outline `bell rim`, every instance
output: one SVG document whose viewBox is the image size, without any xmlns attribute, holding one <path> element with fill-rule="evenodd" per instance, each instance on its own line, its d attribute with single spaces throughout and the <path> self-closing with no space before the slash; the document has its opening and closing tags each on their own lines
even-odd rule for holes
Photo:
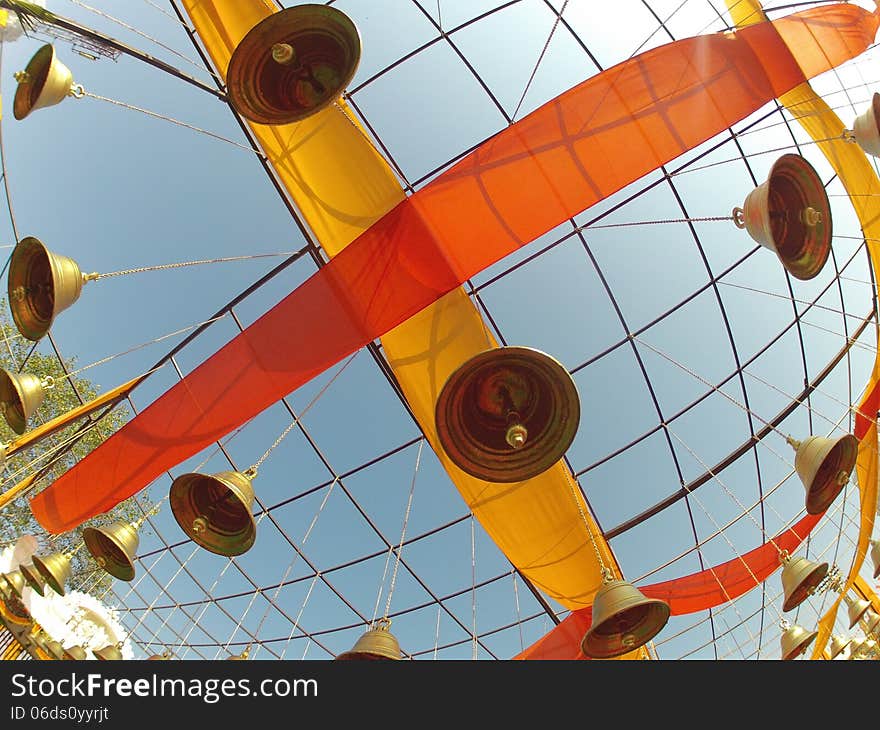
<svg viewBox="0 0 880 730">
<path fill-rule="evenodd" d="M 580 399 L 574 379 L 558 359 L 539 349 L 525 346 L 502 346 L 483 351 L 461 363 L 447 378 L 437 398 L 434 410 L 436 432 L 444 453 L 458 468 L 472 477 L 491 483 L 514 483 L 526 481 L 542 474 L 562 459 L 576 437 L 580 421 Z M 524 452 L 511 449 L 493 464 L 481 463 L 467 451 L 486 456 L 492 456 L 491 452 L 469 437 L 465 427 L 456 428 L 455 406 L 463 401 L 464 393 L 483 368 L 498 362 L 504 364 L 505 357 L 521 359 L 538 370 L 545 381 L 556 385 L 559 403 L 567 410 L 558 427 L 540 436 L 545 439 L 555 436 L 555 447 L 544 450 L 544 459 L 515 459 L 516 455 Z M 499 471 L 498 465 L 506 462 L 511 465 L 503 472 Z"/>
<path fill-rule="evenodd" d="M 200 540 L 198 535 L 192 529 L 192 519 L 187 523 L 184 517 L 183 510 L 190 504 L 183 498 L 189 493 L 192 483 L 202 479 L 211 480 L 218 483 L 239 497 L 237 485 L 223 478 L 223 474 L 237 474 L 247 479 L 243 472 L 221 472 L 214 474 L 204 474 L 196 472 L 192 472 L 178 476 L 172 483 L 169 493 L 169 503 L 172 514 L 181 530 L 195 543 L 209 552 L 226 557 L 234 557 L 246 553 L 254 544 L 256 540 L 256 523 L 250 510 L 239 500 L 243 513 L 247 514 L 247 524 L 242 536 L 241 546 L 234 552 L 222 550 L 220 545 Z"/>
<path fill-rule="evenodd" d="M 38 578 L 42 578 L 42 576 L 36 568 L 31 564 L 27 565 L 23 564 L 19 566 L 19 570 L 24 578 L 26 583 L 32 590 L 42 597 L 44 597 L 45 585 L 45 581 L 40 585 Z M 34 567 L 34 572 L 29 568 Z"/>
<path fill-rule="evenodd" d="M 804 281 L 815 278 L 825 266 L 830 255 L 833 235 L 831 209 L 826 190 L 818 174 L 812 164 L 804 156 L 794 153 L 784 153 L 773 163 L 768 179 L 768 196 L 775 176 L 795 177 L 802 183 L 806 182 L 810 184 L 810 192 L 818 195 L 827 219 L 822 224 L 822 233 L 814 245 L 818 246 L 820 255 L 811 262 L 804 263 L 794 259 L 785 260 L 781 253 L 778 244 L 774 237 L 773 245 L 787 272 L 797 279 Z M 799 170 L 806 174 L 802 176 L 793 175 Z M 808 243 L 806 239 L 801 246 L 808 249 Z M 807 253 L 801 250 L 800 257 Z"/>
<path fill-rule="evenodd" d="M 362 54 L 362 40 L 358 27 L 348 15 L 333 6 L 316 3 L 303 3 L 285 8 L 273 13 L 253 26 L 237 44 L 230 57 L 226 72 L 227 93 L 230 103 L 237 112 L 251 121 L 259 124 L 274 125 L 296 123 L 329 107 L 337 100 L 356 74 Z M 342 25 L 346 25 L 355 43 L 356 59 L 350 71 L 340 85 L 339 93 L 308 109 L 305 113 L 293 116 L 261 114 L 248 104 L 243 102 L 243 94 L 239 91 L 242 85 L 243 72 L 239 68 L 243 62 L 244 52 L 238 54 L 239 48 L 247 48 L 246 43 L 251 42 L 277 25 L 283 25 L 287 18 L 278 19 L 285 14 L 294 20 L 296 15 L 316 10 L 325 14 L 336 15 L 335 20 Z"/>
<path fill-rule="evenodd" d="M 13 115 L 16 120 L 20 121 L 24 119 L 34 110 L 33 101 L 31 93 L 31 81 L 17 84 L 13 102 Z M 54 44 L 48 43 L 40 47 L 34 53 L 26 66 L 25 71 L 30 73 L 33 65 L 45 63 L 48 70 L 56 54 Z M 49 56 L 48 61 L 44 62 L 42 56 L 38 61 L 38 56 L 45 55 L 47 52 Z"/>
<path fill-rule="evenodd" d="M 19 332 L 27 339 L 33 342 L 39 341 L 48 333 L 54 323 L 55 313 L 47 320 L 37 322 L 36 326 L 31 326 L 22 319 L 19 308 L 12 306 L 14 289 L 26 280 L 27 269 L 20 273 L 22 263 L 37 255 L 45 256 L 51 265 L 51 258 L 49 249 L 39 238 L 32 236 L 26 236 L 17 242 L 10 258 L 7 276 L 7 299 L 14 323 Z M 33 249 L 34 253 L 30 253 L 29 249 Z"/>
<path fill-rule="evenodd" d="M 18 383 L 13 377 L 11 373 L 4 368 L 0 368 L 0 403 L 9 403 L 11 407 L 6 407 L 2 409 L 4 419 L 11 430 L 18 435 L 24 434 L 27 429 L 27 419 L 23 416 L 24 410 L 24 402 L 22 393 Z M 14 396 L 14 402 L 9 396 Z"/>
<path fill-rule="evenodd" d="M 102 570 L 118 580 L 128 582 L 134 579 L 136 570 L 132 559 L 128 557 L 125 547 L 111 535 L 99 528 L 90 526 L 82 529 L 82 538 L 86 548 L 95 560 L 98 561 L 99 543 L 105 540 L 109 542 L 126 556 L 127 564 L 123 565 L 115 562 L 107 566 L 101 565 Z M 113 570 L 107 569 L 112 566 Z"/>
<path fill-rule="evenodd" d="M 792 660 L 804 654 L 809 646 L 814 642 L 818 635 L 818 631 L 813 631 L 807 632 L 805 628 L 800 630 L 805 632 L 806 636 L 793 647 L 792 647 L 788 653 L 782 656 L 782 660 Z"/>
</svg>

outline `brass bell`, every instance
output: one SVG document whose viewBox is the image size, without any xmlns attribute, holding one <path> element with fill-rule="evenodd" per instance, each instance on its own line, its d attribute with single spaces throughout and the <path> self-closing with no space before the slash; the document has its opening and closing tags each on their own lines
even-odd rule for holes
<svg viewBox="0 0 880 730">
<path fill-rule="evenodd" d="M 240 654 L 236 655 L 231 655 L 225 659 L 229 660 L 240 660 L 244 661 L 248 660 L 249 654 L 249 647 L 246 647 Z"/>
<path fill-rule="evenodd" d="M 79 645 L 74 645 L 64 649 L 64 654 L 63 658 L 67 660 L 85 660 L 87 655 L 83 647 Z"/>
<path fill-rule="evenodd" d="M 161 654 L 153 654 L 148 657 L 147 656 L 147 660 L 169 660 L 171 657 L 171 652 L 167 649 Z"/>
<path fill-rule="evenodd" d="M 378 621 L 369 630 L 359 637 L 352 649 L 337 656 L 336 660 L 342 661 L 361 660 L 402 660 L 402 653 L 397 639 L 389 630 L 391 620 L 384 618 Z"/>
<path fill-rule="evenodd" d="M 20 599 L 26 583 L 24 576 L 20 568 L 1 575 L 5 581 L 5 588 L 3 595 L 8 598 L 15 597 Z"/>
<path fill-rule="evenodd" d="M 867 153 L 876 157 L 880 157 L 880 126 L 878 122 L 880 118 L 880 94 L 874 93 L 872 97 L 872 102 L 864 112 L 855 119 L 852 131 L 844 136 L 855 142 Z"/>
<path fill-rule="evenodd" d="M 98 274 L 83 274 L 78 265 L 73 259 L 50 252 L 40 240 L 34 237 L 25 237 L 17 243 L 11 255 L 7 280 L 8 300 L 14 322 L 19 332 L 28 340 L 38 341 L 49 331 L 57 315 L 77 301 L 86 282 L 96 279 Z"/>
<path fill-rule="evenodd" d="M 880 616 L 876 612 L 869 608 L 863 615 L 861 619 L 861 624 L 865 634 L 875 635 L 880 634 Z"/>
<path fill-rule="evenodd" d="M 44 596 L 46 582 L 41 573 L 36 568 L 32 563 L 27 564 L 22 564 L 18 567 L 28 586 L 40 596 Z"/>
<path fill-rule="evenodd" d="M 139 541 L 136 527 L 130 523 L 116 521 L 105 527 L 88 527 L 83 529 L 82 535 L 84 544 L 99 566 L 112 576 L 123 581 L 131 581 L 136 573 L 133 558 L 136 553 Z"/>
<path fill-rule="evenodd" d="M 838 634 L 833 636 L 829 652 L 830 656 L 830 659 L 834 659 L 842 653 L 851 642 L 851 639 Z"/>
<path fill-rule="evenodd" d="M 91 650 L 93 654 L 98 660 L 122 660 L 122 654 L 120 648 L 120 644 L 112 644 L 100 648 Z"/>
<path fill-rule="evenodd" d="M 789 436 L 786 441 L 796 450 L 795 461 L 795 468 L 806 489 L 806 510 L 808 514 L 815 515 L 823 513 L 835 499 L 849 479 L 855 465 L 858 449 L 858 440 L 851 434 L 846 434 L 836 438 L 829 438 L 818 436 L 810 436 L 800 442 Z"/>
<path fill-rule="evenodd" d="M 803 557 L 791 558 L 786 556 L 783 560 L 783 568 L 781 578 L 784 591 L 784 600 L 782 611 L 787 612 L 795 608 L 812 594 L 828 573 L 829 567 L 828 563 L 815 563 Z"/>
<path fill-rule="evenodd" d="M 476 355 L 457 368 L 447 379 L 436 402 L 435 415 L 438 438 L 448 457 L 460 468 L 472 476 L 491 482 L 511 483 L 527 480 L 547 470 L 561 459 L 576 435 L 580 416 L 580 403 L 575 383 L 566 369 L 557 361 L 545 353 L 526 347 L 498 347 Z"/>
<path fill-rule="evenodd" d="M 880 578 L 880 540 L 874 539 L 870 540 L 871 550 L 870 554 L 874 568 L 873 573 L 873 578 L 876 579 Z"/>
<path fill-rule="evenodd" d="M 64 659 L 64 650 L 60 642 L 53 639 L 48 639 L 45 643 L 46 650 L 50 658 L 54 660 L 60 660 Z"/>
<path fill-rule="evenodd" d="M 338 99 L 355 74 L 361 55 L 360 35 L 354 23 L 340 10 L 324 4 L 300 4 L 274 13 L 252 28 L 233 51 L 227 70 L 227 91 L 230 103 L 241 114 L 253 122 L 274 125 L 299 121 L 326 107 Z"/>
<path fill-rule="evenodd" d="M 256 537 L 256 525 L 251 511 L 254 495 L 251 481 L 253 469 L 246 472 L 226 471 L 210 475 L 190 473 L 179 476 L 173 482 L 170 489 L 169 501 L 174 517 L 184 532 L 197 544 L 213 553 L 230 557 L 242 554 L 252 547 Z"/>
<path fill-rule="evenodd" d="M 80 97 L 84 93 L 82 87 L 74 83 L 71 71 L 57 58 L 54 47 L 47 43 L 37 50 L 28 63 L 24 71 L 15 72 L 14 76 L 18 84 L 14 98 L 13 111 L 15 119 L 21 120 L 28 116 L 33 110 L 57 104 L 68 96 Z"/>
<path fill-rule="evenodd" d="M 767 180 L 749 193 L 742 208 L 734 208 L 733 214 L 735 225 L 745 229 L 754 240 L 777 254 L 784 267 L 795 278 L 806 280 L 816 277 L 826 262 L 831 249 L 832 227 L 831 209 L 825 189 L 816 171 L 805 158 L 796 154 L 783 154 L 773 165 Z"/>
<path fill-rule="evenodd" d="M 815 640 L 818 635 L 818 631 L 807 631 L 799 625 L 794 625 L 785 629 L 781 638 L 781 646 L 782 660 L 792 660 L 804 653 L 811 643 Z"/>
<path fill-rule="evenodd" d="M 54 382 L 51 377 L 42 379 L 35 375 L 27 373 L 13 373 L 4 369 L 0 369 L 0 406 L 7 424 L 16 433 L 20 435 L 24 433 L 27 428 L 27 423 L 44 399 L 45 395 L 44 390 L 54 386 Z"/>
<path fill-rule="evenodd" d="M 852 629 L 857 625 L 859 621 L 871 607 L 870 602 L 864 599 L 853 599 L 847 594 L 844 599 L 848 606 L 849 628 Z"/>
<path fill-rule="evenodd" d="M 54 591 L 60 595 L 65 595 L 65 583 L 71 572 L 71 567 L 70 556 L 65 553 L 57 552 L 45 557 L 33 556 L 32 561 L 34 565 L 45 580 L 46 584 Z"/>
<path fill-rule="evenodd" d="M 622 655 L 641 647 L 655 637 L 667 623 L 670 613 L 670 605 L 662 600 L 647 597 L 628 581 L 611 579 L 604 582 L 595 595 L 592 606 L 592 623 L 581 642 L 581 649 L 584 655 L 596 659 L 606 659 Z"/>
<path fill-rule="evenodd" d="M 30 625 L 33 622 L 29 611 L 20 598 L 15 592 L 9 583 L 4 583 L 4 588 L 0 602 L 0 615 L 4 622 L 18 626 Z"/>
</svg>

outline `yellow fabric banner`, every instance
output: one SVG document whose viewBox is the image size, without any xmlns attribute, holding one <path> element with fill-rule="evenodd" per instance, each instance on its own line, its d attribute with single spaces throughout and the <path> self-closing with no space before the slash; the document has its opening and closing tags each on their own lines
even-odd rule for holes
<svg viewBox="0 0 880 730">
<path fill-rule="evenodd" d="M 880 272 L 880 181 L 861 148 L 844 140 L 842 136 L 845 126 L 835 113 L 812 89 L 808 82 L 780 97 L 780 101 L 815 141 L 842 182 L 861 224 L 876 277 Z M 878 490 L 878 473 L 876 413 L 865 412 L 870 424 L 860 439 L 856 468 L 860 497 L 860 532 L 855 554 L 842 592 L 819 622 L 812 659 L 823 658 L 824 649 L 831 634 L 842 597 L 852 586 L 864 561 L 873 529 Z M 725 0 L 736 27 L 742 27 L 766 20 L 761 3 L 756 0 Z M 878 354 L 871 377 L 864 392 L 869 396 L 880 381 L 880 354 Z"/>
<path fill-rule="evenodd" d="M 382 346 L 418 422 L 468 506 L 503 553 L 536 586 L 570 610 L 588 606 L 601 583 L 600 570 L 579 507 L 583 509 L 607 566 L 619 575 L 617 564 L 573 481 L 569 471 L 562 462 L 536 478 L 516 484 L 490 484 L 465 474 L 445 457 L 434 428 L 434 403 L 448 375 L 467 359 L 496 345 L 464 289 L 458 288 L 381 338 Z M 390 167 L 342 100 L 299 123 L 274 126 L 250 125 L 268 159 L 314 237 L 332 257 L 405 197 Z M 184 5 L 218 72 L 224 77 L 233 50 L 246 32 L 277 9 L 267 0 L 184 0 Z"/>
</svg>

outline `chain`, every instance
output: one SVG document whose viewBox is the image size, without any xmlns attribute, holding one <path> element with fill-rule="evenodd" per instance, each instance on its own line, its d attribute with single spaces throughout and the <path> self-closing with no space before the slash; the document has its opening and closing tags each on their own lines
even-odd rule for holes
<svg viewBox="0 0 880 730">
<path fill-rule="evenodd" d="M 150 271 L 174 269 L 197 265 L 229 262 L 279 256 L 288 256 L 296 252 L 279 252 L 279 253 L 244 255 L 238 256 L 199 260 L 133 268 L 129 269 L 106 273 L 86 274 L 87 280 L 96 280 L 121 276 Z"/>
<path fill-rule="evenodd" d="M 712 216 L 674 219 L 658 219 L 646 221 L 629 222 L 595 225 L 585 224 L 576 228 L 577 231 L 636 226 L 662 224 L 700 222 L 731 221 L 736 221 L 735 215 L 728 215 L 726 216 Z"/>
<path fill-rule="evenodd" d="M 176 119 L 147 110 L 143 108 L 86 91 L 80 86 L 76 95 L 77 98 L 85 96 L 110 103 L 131 110 L 140 112 L 152 117 L 173 123 L 180 126 L 185 127 L 194 131 L 200 132 L 230 144 L 265 159 L 263 153 L 255 151 L 252 147 L 246 146 L 210 131 Z"/>
<path fill-rule="evenodd" d="M 255 477 L 259 468 L 267 458 L 273 449 L 277 447 L 293 428 L 298 425 L 302 418 L 324 393 L 336 379 L 348 366 L 354 359 L 360 351 L 358 350 L 351 356 L 320 390 L 306 406 L 297 418 L 293 419 L 275 441 L 248 471 Z"/>
<path fill-rule="evenodd" d="M 580 515 L 584 523 L 598 563 L 602 574 L 603 582 L 608 581 L 612 578 L 611 572 L 605 565 L 580 500 L 578 499 L 574 481 L 571 476 L 568 469 L 565 467 L 564 472 Z"/>
</svg>

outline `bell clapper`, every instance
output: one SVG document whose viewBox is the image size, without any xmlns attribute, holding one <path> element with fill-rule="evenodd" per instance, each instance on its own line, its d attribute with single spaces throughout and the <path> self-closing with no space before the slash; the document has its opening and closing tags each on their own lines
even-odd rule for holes
<svg viewBox="0 0 880 730">
<path fill-rule="evenodd" d="M 278 42 L 271 47 L 271 54 L 274 61 L 281 65 L 290 65 L 296 61 L 296 53 L 294 49 L 290 44 Z"/>
<path fill-rule="evenodd" d="M 807 206 L 801 213 L 801 222 L 808 227 L 814 227 L 823 221 L 822 213 L 810 206 Z"/>
</svg>

